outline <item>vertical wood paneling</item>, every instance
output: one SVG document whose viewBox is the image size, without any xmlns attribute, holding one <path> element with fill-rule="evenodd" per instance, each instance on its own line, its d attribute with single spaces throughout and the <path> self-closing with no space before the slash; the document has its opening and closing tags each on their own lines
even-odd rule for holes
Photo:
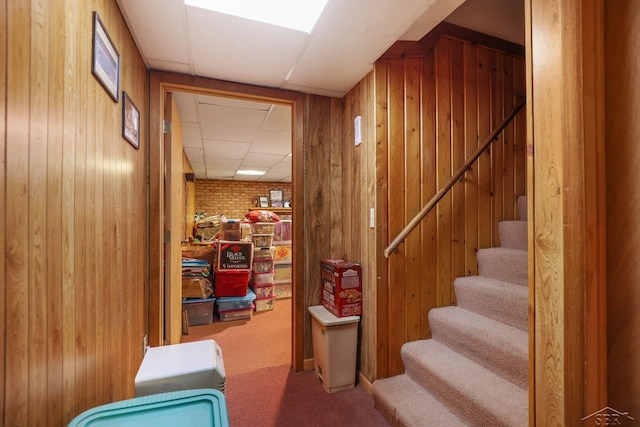
<svg viewBox="0 0 640 427">
<path fill-rule="evenodd" d="M 504 144 L 505 136 L 503 131 L 497 138 L 490 148 L 491 157 L 492 185 L 491 183 L 492 207 L 491 217 L 492 233 L 491 246 L 499 246 L 498 222 L 503 220 L 504 186 Z M 503 111 L 503 87 L 502 56 L 494 51 L 489 51 L 489 57 L 491 100 L 491 129 L 494 129 L 502 120 L 504 116 Z"/>
<path fill-rule="evenodd" d="M 437 125 L 436 132 L 436 147 L 437 173 L 435 179 L 438 190 L 444 187 L 453 174 L 452 165 L 451 94 L 451 73 L 450 40 L 445 38 L 436 44 L 435 49 L 436 108 Z M 434 210 L 437 216 L 437 242 L 438 248 L 437 257 L 437 286 L 436 290 L 438 306 L 446 306 L 451 304 L 452 298 L 451 284 L 452 280 L 452 259 L 451 255 L 452 245 L 452 194 L 450 192 L 443 197 Z"/>
<path fill-rule="evenodd" d="M 436 122 L 437 118 L 436 109 L 435 58 L 433 51 L 429 51 L 423 59 L 422 74 L 422 86 L 423 92 L 421 101 L 422 107 L 422 131 L 421 140 L 422 186 L 421 205 L 426 204 L 438 191 L 436 180 L 437 167 L 436 162 Z M 422 337 L 431 337 L 431 332 L 429 327 L 428 318 L 424 313 L 429 309 L 437 306 L 437 274 L 438 258 L 437 235 L 437 213 L 433 210 L 423 221 L 421 226 L 422 232 L 421 240 L 424 266 L 422 315 Z"/>
<path fill-rule="evenodd" d="M 28 307 L 46 307 L 47 296 L 46 279 L 46 260 L 40 256 L 47 246 L 46 235 L 46 192 L 47 136 L 47 127 L 42 125 L 47 122 L 48 92 L 48 41 L 49 19 L 46 2 L 33 2 L 31 16 L 32 22 L 30 86 L 39 86 L 42 90 L 30 92 L 29 155 L 29 185 L 33 188 L 29 192 L 29 231 L 30 241 L 28 265 L 30 266 L 28 286 L 29 290 Z M 37 407 L 46 407 L 46 366 L 39 363 L 39 355 L 46 354 L 47 341 L 46 336 L 46 312 L 42 310 L 30 310 L 28 322 L 31 343 L 29 347 L 29 402 Z M 40 51 L 40 46 L 46 47 Z"/>
<path fill-rule="evenodd" d="M 6 159 L 7 133 L 6 120 L 0 120 L 0 200 L 6 201 Z M 0 54 L 0 99 L 5 101 L 0 102 L 0 117 L 6 117 L 7 83 L 7 54 Z M 3 363 L 0 367 L 0 384 L 6 384 L 6 339 L 1 339 L 0 340 L 0 359 Z M 6 232 L 5 228 L 7 211 L 6 208 L 0 208 L 0 242 L 6 241 Z M 0 289 L 0 308 L 6 312 L 6 293 L 7 287 L 5 281 L 5 286 Z M 0 387 L 0 414 L 5 414 L 5 386 Z M 6 338 L 6 317 L 0 314 L 0 333 Z M 8 28 L 7 17 L 7 12 L 0 14 L 0 28 Z M 0 46 L 6 46 L 8 31 L 0 31 Z M 5 244 L 0 244 L 0 260 L 7 260 L 6 254 Z M 0 278 L 6 279 L 5 262 L 0 262 Z M 6 0 L 0 0 L 0 10 L 7 11 L 7 5 Z M 3 416 L 0 422 L 4 422 Z"/>
<path fill-rule="evenodd" d="M 469 44 L 463 44 L 464 74 L 464 106 L 465 158 L 469 158 L 478 147 L 479 139 L 478 131 L 477 76 L 477 49 Z M 465 237 L 464 275 L 469 276 L 476 275 L 478 271 L 476 256 L 478 248 L 478 185 L 479 181 L 478 164 L 476 164 L 464 175 L 465 207 Z"/>
<path fill-rule="evenodd" d="M 515 141 L 514 138 L 514 120 L 507 125 L 503 133 L 503 160 L 502 173 L 504 177 L 503 182 L 503 206 L 502 204 L 503 219 L 508 220 L 515 219 L 515 201 L 518 194 L 514 192 L 516 176 L 514 170 L 516 160 L 514 150 Z M 503 98 L 502 102 L 504 114 L 508 114 L 514 107 L 516 103 L 514 96 L 514 82 L 513 78 L 514 70 L 513 58 L 503 58 L 502 70 L 503 80 Z"/>
<path fill-rule="evenodd" d="M 606 287 L 602 217 L 605 200 L 602 164 L 594 160 L 603 154 L 604 144 L 602 136 L 604 124 L 600 108 L 604 94 L 602 87 L 602 48 L 595 42 L 602 39 L 604 29 L 593 13 L 603 7 L 601 2 L 571 0 L 564 2 L 545 1 L 527 2 L 531 34 L 527 49 L 532 52 L 527 64 L 528 92 L 533 103 L 527 111 L 532 124 L 531 135 L 533 165 L 531 175 L 534 190 L 533 233 L 535 244 L 529 256 L 533 269 L 535 324 L 535 420 L 538 425 L 561 424 L 575 424 L 589 413 L 586 405 L 600 402 L 604 405 L 601 391 L 595 388 L 601 384 L 606 355 L 589 352 L 589 341 L 603 339 L 596 325 L 606 320 L 600 304 L 596 311 L 589 311 L 589 304 Z M 613 166 L 619 171 L 624 163 Z M 621 28 L 616 18 L 614 26 Z"/>
<path fill-rule="evenodd" d="M 640 88 L 637 77 L 640 67 L 638 56 L 640 49 L 640 36 L 637 30 L 640 23 L 640 3 L 630 0 L 614 2 L 603 2 L 605 11 L 605 51 L 606 55 L 605 84 L 606 102 L 605 107 L 606 129 L 606 208 L 607 277 L 606 308 L 607 313 L 608 401 L 609 405 L 621 411 L 627 411 L 637 422 L 640 418 L 640 367 L 638 363 L 638 356 L 640 349 L 640 300 L 638 290 L 640 275 L 640 244 L 640 232 L 636 224 L 640 214 L 640 194 L 637 170 L 640 160 L 640 148 L 637 141 L 640 136 L 640 122 L 636 119 L 640 106 Z M 591 312 L 592 323 L 597 320 L 596 316 Z M 631 421 L 624 419 L 623 424 Z"/>
<path fill-rule="evenodd" d="M 405 159 L 404 182 L 405 192 L 403 196 L 405 207 L 404 225 L 410 220 L 421 210 L 421 164 L 419 160 L 421 155 L 421 75 L 421 58 L 407 58 L 404 62 L 405 69 L 404 74 L 405 87 L 404 104 L 405 128 L 404 155 Z M 419 232 L 415 232 L 406 239 L 404 244 L 406 256 L 404 260 L 404 271 L 413 273 L 405 275 L 405 303 L 406 340 L 410 341 L 418 339 L 422 336 L 422 308 L 423 276 L 422 270 L 423 260 L 421 245 L 421 236 Z"/>
<path fill-rule="evenodd" d="M 141 150 L 134 150 L 121 136 L 121 103 L 114 103 L 91 73 L 93 10 L 97 10 L 121 55 L 122 69 L 120 83 L 142 106 L 148 94 L 145 67 L 114 1 L 60 2 L 7 0 L 0 3 L 3 24 L 0 42 L 5 47 L 0 58 L 2 87 L 1 192 L 2 205 L 0 235 L 2 242 L 0 276 L 3 286 L 0 308 L 3 313 L 0 329 L 5 333 L 0 348 L 2 359 L 1 425 L 65 425 L 78 413 L 93 406 L 133 396 L 133 376 L 142 356 L 144 296 L 145 230 L 145 163 L 146 135 L 142 127 Z M 148 113 L 141 109 L 142 123 Z"/>
<path fill-rule="evenodd" d="M 375 200 L 376 235 L 375 240 L 376 247 L 382 249 L 387 243 L 389 238 L 388 211 L 388 182 L 386 178 L 388 174 L 388 86 L 387 82 L 389 66 L 389 60 L 381 60 L 374 66 L 374 93 L 375 111 L 373 119 L 375 123 L 373 139 L 376 145 L 375 154 L 375 183 L 376 187 Z M 389 294 L 388 263 L 381 250 L 376 250 L 375 274 L 376 280 L 375 286 L 376 314 L 376 357 L 375 378 L 386 376 L 389 371 L 389 362 L 390 358 L 389 343 L 391 334 L 389 328 Z M 375 377 L 369 377 L 372 381 Z"/>
<path fill-rule="evenodd" d="M 7 137 L 6 156 L 6 189 L 5 210 L 6 236 L 5 308 L 4 313 L 6 323 L 5 342 L 11 343 L 7 350 L 5 362 L 5 411 L 4 425 L 18 425 L 29 419 L 29 366 L 28 271 L 29 247 L 23 243 L 28 241 L 28 222 L 23 220 L 28 209 L 29 190 L 28 185 L 29 165 L 28 161 L 29 145 L 24 143 L 29 137 L 28 131 L 29 125 L 28 107 L 29 103 L 30 35 L 24 33 L 23 28 L 29 28 L 30 16 L 30 5 L 24 2 L 10 2 L 8 5 L 7 42 L 15 47 L 7 52 L 7 92 L 6 133 Z M 19 78 L 21 73 L 27 72 L 27 78 Z M 21 106 L 21 109 L 11 108 L 12 105 Z"/>
<path fill-rule="evenodd" d="M 387 214 L 388 230 L 390 236 L 396 235 L 404 227 L 405 209 L 404 193 L 398 190 L 404 188 L 405 161 L 404 150 L 405 133 L 404 124 L 404 66 L 403 61 L 395 60 L 390 63 L 388 78 L 388 139 L 389 143 L 388 154 L 388 210 Z M 394 332 L 390 336 L 389 348 L 390 354 L 389 366 L 393 370 L 399 370 L 403 366 L 400 356 L 400 348 L 406 340 L 406 311 L 405 295 L 406 289 L 404 261 L 407 255 L 406 248 L 403 244 L 397 251 L 399 256 L 389 264 L 389 305 L 395 308 L 388 319 L 389 325 L 389 330 Z"/>
<path fill-rule="evenodd" d="M 363 302 L 363 313 L 360 320 L 360 341 L 358 369 L 365 378 L 375 378 L 376 360 L 376 335 L 377 325 L 375 263 L 376 250 L 374 229 L 369 227 L 369 208 L 374 207 L 376 187 L 375 174 L 376 151 L 374 117 L 374 76 L 371 72 L 344 97 L 344 111 L 342 145 L 345 160 L 351 158 L 352 167 L 344 167 L 345 182 L 354 184 L 344 186 L 343 203 L 347 208 L 344 213 L 351 213 L 351 234 L 344 238 L 345 253 L 347 259 L 359 262 L 362 266 Z M 361 132 L 362 140 L 361 145 L 355 146 L 353 121 L 356 116 L 361 116 L 362 124 Z"/>
<path fill-rule="evenodd" d="M 376 140 L 386 148 L 378 148 L 378 164 L 385 162 L 386 168 L 378 167 L 378 186 L 383 181 L 387 186 L 387 192 L 378 192 L 376 203 L 387 203 L 387 243 L 394 237 L 450 178 L 515 104 L 516 87 L 522 88 L 525 82 L 516 82 L 514 78 L 523 78 L 523 59 L 461 40 L 444 37 L 435 43 L 433 49 L 420 57 L 386 58 L 376 64 L 376 94 Z M 516 133 L 513 125 L 479 160 L 450 193 L 444 196 L 437 206 L 388 260 L 378 264 L 378 276 L 388 283 L 378 289 L 378 312 L 384 309 L 388 312 L 387 325 L 378 324 L 378 358 L 386 347 L 388 355 L 387 371 L 383 361 L 378 360 L 377 375 L 384 376 L 402 373 L 400 348 L 405 341 L 430 338 L 427 313 L 431 308 L 455 304 L 453 281 L 456 277 L 477 274 L 476 249 L 500 244 L 494 233 L 500 220 L 513 217 L 516 197 L 524 192 L 516 194 L 516 183 L 525 183 L 524 168 L 516 168 L 516 164 L 523 164 L 525 141 L 523 132 Z M 417 128 L 420 133 L 419 137 L 413 133 Z M 420 184 L 413 179 L 420 175 Z M 413 191 L 419 185 L 420 193 Z M 520 74 L 514 71 L 519 66 Z"/>
<path fill-rule="evenodd" d="M 465 130 L 466 126 L 465 119 L 465 100 L 464 95 L 465 89 L 463 53 L 463 43 L 453 39 L 450 44 L 450 61 L 451 67 L 450 71 L 451 87 L 451 138 L 450 145 L 452 174 L 465 162 Z M 465 261 L 465 234 L 466 218 L 464 201 L 465 191 L 464 185 L 460 182 L 451 189 L 451 276 L 452 280 L 457 277 L 465 275 L 464 265 Z M 455 304 L 455 293 L 452 292 L 450 298 L 451 304 Z M 447 288 L 452 289 L 451 282 Z"/>
<path fill-rule="evenodd" d="M 47 237 L 47 245 L 45 249 L 47 256 L 47 290 L 46 313 L 48 366 L 61 367 L 63 362 L 62 343 L 62 291 L 62 230 L 60 223 L 62 216 L 62 149 L 64 137 L 64 125 L 62 102 L 64 95 L 64 55 L 54 54 L 49 56 L 48 120 L 47 125 L 47 181 L 46 185 L 47 217 L 46 223 Z M 62 369 L 47 369 L 47 408 L 46 417 L 50 420 L 62 419 L 63 375 Z M 49 52 L 64 52 L 64 32 L 59 30 L 65 27 L 64 7 L 50 7 Z"/>
<path fill-rule="evenodd" d="M 478 248 L 483 248 L 492 246 L 493 227 L 490 226 L 492 217 L 492 195 L 493 191 L 492 182 L 492 146 L 477 159 L 478 181 Z M 491 97 L 489 51 L 486 49 L 477 49 L 477 73 L 478 83 L 477 90 L 478 132 L 479 144 L 483 141 L 484 137 L 491 132 Z"/>
</svg>

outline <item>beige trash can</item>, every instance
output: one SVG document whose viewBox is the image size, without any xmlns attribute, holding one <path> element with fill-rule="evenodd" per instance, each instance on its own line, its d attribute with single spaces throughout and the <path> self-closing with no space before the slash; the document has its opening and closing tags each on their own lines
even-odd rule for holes
<svg viewBox="0 0 640 427">
<path fill-rule="evenodd" d="M 355 387 L 358 331 L 359 316 L 336 317 L 321 305 L 307 307 L 312 320 L 312 341 L 314 356 L 314 368 L 316 376 L 321 380 L 326 391 L 332 393 L 349 389 Z"/>
</svg>

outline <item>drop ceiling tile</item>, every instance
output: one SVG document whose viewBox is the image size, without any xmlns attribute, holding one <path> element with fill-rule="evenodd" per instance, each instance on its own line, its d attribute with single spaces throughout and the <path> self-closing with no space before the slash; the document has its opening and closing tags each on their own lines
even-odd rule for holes
<svg viewBox="0 0 640 427">
<path fill-rule="evenodd" d="M 147 60 L 150 69 L 154 69 L 172 72 L 183 74 L 192 74 L 191 67 L 188 63 L 183 63 L 167 61 L 163 61 L 151 58 Z"/>
<path fill-rule="evenodd" d="M 185 153 L 192 163 L 198 163 L 203 162 L 204 157 L 203 150 L 202 148 L 195 148 L 185 147 L 184 150 Z"/>
<path fill-rule="evenodd" d="M 210 179 L 219 179 L 230 180 L 235 178 L 236 172 L 235 170 L 229 170 L 215 169 L 217 170 L 212 170 L 207 172 L 207 178 Z"/>
<path fill-rule="evenodd" d="M 198 116 L 196 99 L 196 95 L 190 93 L 180 92 L 173 92 L 173 98 L 179 113 L 182 123 L 187 122 L 194 123 L 198 122 Z"/>
<path fill-rule="evenodd" d="M 287 29 L 254 21 L 187 6 L 187 17 L 189 24 L 189 39 L 191 43 L 195 74 L 225 80 L 256 84 L 269 87 L 280 87 L 286 76 L 300 54 L 306 43 L 308 35 L 304 32 Z"/>
<path fill-rule="evenodd" d="M 226 159 L 231 159 L 242 160 L 248 151 L 252 143 L 246 142 L 211 140 L 203 140 L 205 157 L 222 157 Z"/>
<path fill-rule="evenodd" d="M 182 130 L 183 146 L 191 148 L 203 148 L 203 142 L 201 137 L 199 123 L 182 122 Z"/>
<path fill-rule="evenodd" d="M 259 102 L 251 100 L 209 95 L 197 95 L 197 103 L 206 104 L 238 108 L 242 108 L 254 110 L 269 111 L 272 104 L 270 103 Z"/>
<path fill-rule="evenodd" d="M 211 158 L 207 157 L 205 161 L 208 171 L 214 169 L 231 170 L 232 168 L 235 172 L 240 165 L 242 161 L 234 159 L 229 159 L 218 157 Z"/>
<path fill-rule="evenodd" d="M 255 154 L 275 154 L 286 155 L 292 151 L 291 134 L 288 132 L 276 132 L 259 130 L 249 150 L 250 153 Z"/>
<path fill-rule="evenodd" d="M 284 182 L 289 182 L 291 181 L 290 174 L 285 173 L 267 172 L 266 174 L 262 175 L 259 179 L 259 181 L 263 181 Z"/>
<path fill-rule="evenodd" d="M 289 174 L 291 173 L 291 163 L 280 162 L 275 164 L 274 164 L 269 171 L 270 172 L 286 173 Z"/>
<path fill-rule="evenodd" d="M 266 154 L 258 154 L 248 153 L 242 162 L 242 167 L 257 168 L 270 168 L 281 160 L 282 156 L 278 155 Z"/>
<path fill-rule="evenodd" d="M 243 109 L 239 108 L 229 108 L 220 106 L 205 104 L 199 104 L 199 114 L 203 139 L 214 140 L 225 140 L 247 142 L 252 141 L 264 119 L 267 116 L 265 111 Z"/>
<path fill-rule="evenodd" d="M 291 122 L 292 120 L 292 114 L 291 107 L 287 105 L 282 105 L 274 104 L 267 116 L 262 128 L 264 130 L 278 132 L 286 132 L 290 133 L 292 128 Z"/>
<path fill-rule="evenodd" d="M 188 63 L 188 52 L 183 24 L 184 10 L 184 3 L 180 1 L 134 0 L 119 0 L 121 10 L 138 47 L 142 53 L 143 57 L 175 63 Z"/>
</svg>

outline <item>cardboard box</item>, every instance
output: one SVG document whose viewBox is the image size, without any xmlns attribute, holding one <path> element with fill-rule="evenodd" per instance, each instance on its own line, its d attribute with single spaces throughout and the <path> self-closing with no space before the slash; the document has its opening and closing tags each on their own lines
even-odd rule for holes
<svg viewBox="0 0 640 427">
<path fill-rule="evenodd" d="M 216 269 L 220 271 L 231 270 L 251 270 L 253 257 L 254 246 L 251 242 L 235 241 L 227 241 L 221 240 L 217 242 L 217 254 Z"/>
<path fill-rule="evenodd" d="M 362 276 L 361 267 L 359 264 L 337 259 L 326 259 L 321 261 L 322 301 L 322 305 L 330 312 L 337 317 L 358 316 L 362 315 Z"/>
</svg>

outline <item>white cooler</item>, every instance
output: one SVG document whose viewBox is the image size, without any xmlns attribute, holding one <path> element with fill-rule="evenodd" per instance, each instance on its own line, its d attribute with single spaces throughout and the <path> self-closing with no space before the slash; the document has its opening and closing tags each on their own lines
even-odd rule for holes
<svg viewBox="0 0 640 427">
<path fill-rule="evenodd" d="M 137 397 L 172 391 L 187 390 L 208 388 L 225 392 L 226 379 L 221 348 L 213 339 L 193 342 L 149 348 L 146 352 L 135 378 L 135 396 Z"/>
<path fill-rule="evenodd" d="M 332 393 L 349 389 L 355 387 L 358 331 L 359 316 L 336 317 L 321 305 L 307 307 L 312 319 L 312 340 L 314 356 L 314 368 L 316 376 L 320 378 L 326 391 Z"/>
</svg>

